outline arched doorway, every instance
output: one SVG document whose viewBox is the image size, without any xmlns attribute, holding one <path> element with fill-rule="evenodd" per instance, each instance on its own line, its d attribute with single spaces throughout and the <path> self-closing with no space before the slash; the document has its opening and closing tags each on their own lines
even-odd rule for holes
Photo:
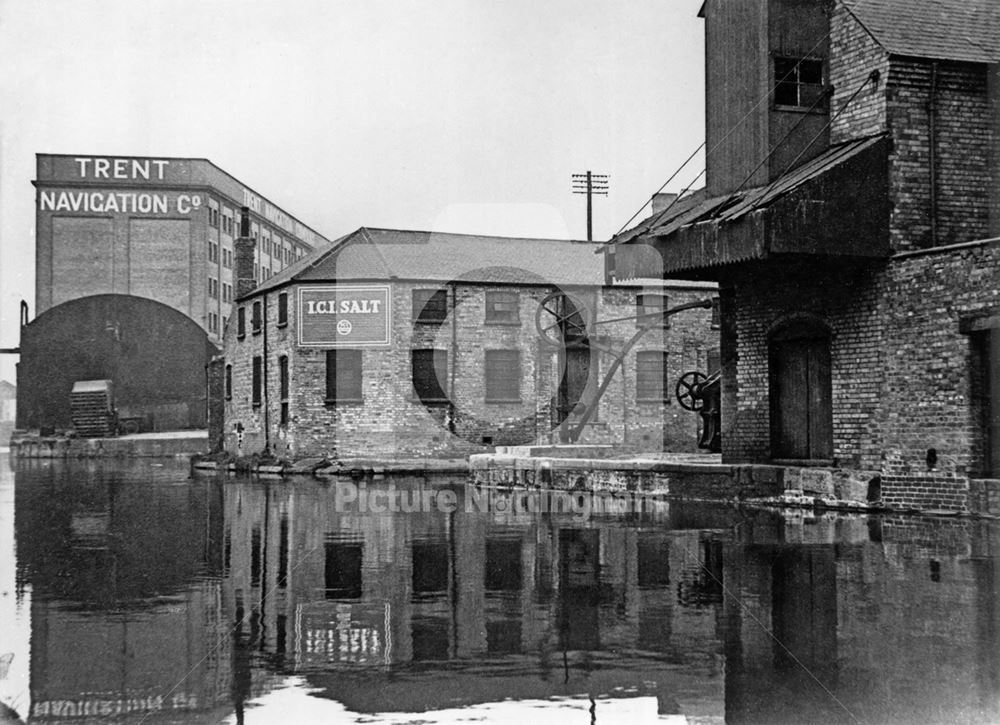
<svg viewBox="0 0 1000 725">
<path fill-rule="evenodd" d="M 833 439 L 830 329 L 817 318 L 803 316 L 788 320 L 775 327 L 769 336 L 771 458 L 804 460 L 829 459 L 833 458 Z"/>
</svg>

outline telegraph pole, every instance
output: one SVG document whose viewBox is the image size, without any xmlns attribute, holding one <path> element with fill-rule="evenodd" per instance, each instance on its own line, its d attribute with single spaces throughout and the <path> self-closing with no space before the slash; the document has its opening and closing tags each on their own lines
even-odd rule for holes
<svg viewBox="0 0 1000 725">
<path fill-rule="evenodd" d="M 589 170 L 582 174 L 572 174 L 572 194 L 587 194 L 587 241 L 593 241 L 592 224 L 592 195 L 608 195 L 608 174 L 594 174 Z"/>
</svg>

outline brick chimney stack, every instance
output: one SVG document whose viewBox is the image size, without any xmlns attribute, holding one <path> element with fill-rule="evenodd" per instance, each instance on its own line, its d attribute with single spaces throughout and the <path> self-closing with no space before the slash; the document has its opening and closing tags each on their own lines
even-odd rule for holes
<svg viewBox="0 0 1000 725">
<path fill-rule="evenodd" d="M 653 195 L 651 199 L 652 207 L 652 215 L 656 215 L 660 213 L 670 206 L 677 198 L 678 194 L 674 193 L 658 193 Z"/>
<path fill-rule="evenodd" d="M 239 236 L 234 243 L 234 272 L 236 280 L 235 289 L 236 298 L 242 297 L 251 292 L 256 286 L 256 282 L 254 270 L 255 240 L 250 237 L 250 222 L 249 207 L 243 206 L 240 212 L 240 221 Z"/>
</svg>

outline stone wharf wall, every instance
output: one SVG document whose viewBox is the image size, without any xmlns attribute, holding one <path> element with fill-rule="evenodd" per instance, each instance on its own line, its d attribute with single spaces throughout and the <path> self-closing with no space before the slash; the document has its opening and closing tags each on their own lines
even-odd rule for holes
<svg viewBox="0 0 1000 725">
<path fill-rule="evenodd" d="M 277 457 L 445 457 L 492 450 L 493 446 L 559 440 L 552 426 L 559 368 L 557 349 L 540 342 L 534 322 L 538 302 L 554 288 L 466 284 L 449 285 L 449 318 L 439 324 L 413 322 L 412 290 L 437 288 L 439 283 L 395 282 L 392 286 L 392 345 L 362 349 L 363 403 L 326 404 L 326 349 L 298 347 L 296 340 L 296 285 L 266 294 L 266 331 L 252 334 L 252 299 L 242 303 L 246 310 L 246 336 L 236 339 L 236 313 L 226 333 L 225 364 L 231 368 L 232 396 L 225 404 L 225 448 L 231 453 L 247 455 L 270 449 Z M 625 450 L 695 450 L 699 418 L 673 401 L 673 383 L 684 371 L 707 369 L 710 352 L 719 346 L 709 310 L 697 309 L 674 315 L 668 329 L 648 331 L 627 357 L 602 398 L 596 419 L 586 426 L 581 443 L 613 443 Z M 411 382 L 411 349 L 437 348 L 448 352 L 447 389 L 456 406 L 449 430 L 449 406 L 427 407 L 417 398 Z M 486 349 L 512 349 L 520 352 L 521 378 L 519 402 L 485 403 L 484 360 Z M 636 401 L 636 358 L 640 352 L 667 350 L 667 402 Z M 637 329 L 635 319 L 596 326 L 590 364 L 599 370 L 591 384 L 595 386 L 614 359 L 598 350 L 597 342 L 620 348 Z M 639 288 L 610 288 L 588 293 L 600 319 L 634 316 Z M 484 324 L 486 290 L 517 290 L 519 298 L 519 324 Z M 279 357 L 289 358 L 289 423 L 280 426 Z M 670 306 L 715 296 L 714 285 L 699 288 L 667 289 Z M 252 360 L 256 355 L 265 360 L 265 386 L 260 407 L 252 405 Z M 283 291 L 289 295 L 288 325 L 277 326 L 278 295 Z"/>
</svg>

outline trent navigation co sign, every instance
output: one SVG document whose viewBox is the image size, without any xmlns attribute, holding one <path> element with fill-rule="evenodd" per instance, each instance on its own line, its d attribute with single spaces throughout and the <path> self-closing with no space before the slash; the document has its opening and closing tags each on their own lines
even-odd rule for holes
<svg viewBox="0 0 1000 725">
<path fill-rule="evenodd" d="M 329 347 L 389 346 L 391 308 L 391 289 L 389 285 L 335 285 L 328 286 L 301 287 L 298 291 L 298 341 L 300 346 Z"/>
</svg>

